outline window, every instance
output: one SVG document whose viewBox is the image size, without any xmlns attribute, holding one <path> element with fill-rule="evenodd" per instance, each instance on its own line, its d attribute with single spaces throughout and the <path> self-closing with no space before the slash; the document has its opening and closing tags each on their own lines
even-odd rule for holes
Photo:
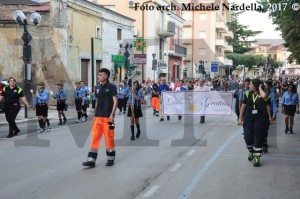
<svg viewBox="0 0 300 199">
<path fill-rule="evenodd" d="M 205 31 L 199 31 L 199 38 L 206 38 L 207 34 L 207 32 Z"/>
<path fill-rule="evenodd" d="M 274 60 L 277 60 L 277 54 L 274 54 L 273 58 L 274 56 Z"/>
<path fill-rule="evenodd" d="M 85 85 L 88 85 L 89 81 L 88 83 L 88 72 L 89 60 L 87 59 L 81 59 L 81 81 L 84 81 Z"/>
<path fill-rule="evenodd" d="M 117 39 L 118 41 L 122 40 L 122 29 L 117 29 Z"/>
<path fill-rule="evenodd" d="M 199 20 L 207 20 L 207 14 L 205 13 L 200 13 L 199 16 Z"/>
<path fill-rule="evenodd" d="M 102 34 L 101 27 L 97 26 L 96 29 L 96 37 L 98 38 L 102 38 Z"/>
<path fill-rule="evenodd" d="M 199 55 L 206 55 L 206 48 L 199 48 Z"/>
</svg>

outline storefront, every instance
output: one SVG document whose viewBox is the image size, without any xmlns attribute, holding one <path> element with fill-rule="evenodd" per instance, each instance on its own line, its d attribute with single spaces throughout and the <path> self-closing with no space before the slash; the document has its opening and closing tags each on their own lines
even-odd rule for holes
<svg viewBox="0 0 300 199">
<path fill-rule="evenodd" d="M 121 82 L 123 78 L 124 80 L 125 74 L 125 58 L 126 60 L 125 56 L 121 55 L 112 55 L 112 61 L 114 64 L 114 76 L 118 82 Z"/>
</svg>

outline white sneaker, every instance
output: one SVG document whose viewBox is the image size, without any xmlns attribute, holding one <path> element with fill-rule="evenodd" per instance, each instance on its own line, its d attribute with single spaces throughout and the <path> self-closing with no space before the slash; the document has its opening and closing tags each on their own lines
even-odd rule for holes
<svg viewBox="0 0 300 199">
<path fill-rule="evenodd" d="M 47 125 L 47 131 L 49 132 L 51 130 L 51 126 L 49 125 Z"/>
<path fill-rule="evenodd" d="M 38 133 L 42 133 L 46 130 L 42 128 L 38 131 Z"/>
<path fill-rule="evenodd" d="M 85 122 L 86 120 L 87 119 L 83 116 L 81 119 L 81 122 Z"/>
<path fill-rule="evenodd" d="M 80 123 L 81 121 L 82 120 L 78 119 L 74 122 L 76 123 Z"/>
</svg>

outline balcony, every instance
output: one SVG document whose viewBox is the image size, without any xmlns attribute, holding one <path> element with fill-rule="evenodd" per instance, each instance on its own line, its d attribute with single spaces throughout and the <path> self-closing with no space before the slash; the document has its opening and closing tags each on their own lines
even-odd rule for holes
<svg viewBox="0 0 300 199">
<path fill-rule="evenodd" d="M 192 43 L 192 39 L 182 39 L 183 43 L 183 45 L 191 45 Z"/>
<path fill-rule="evenodd" d="M 170 21 L 164 21 L 163 26 L 163 27 L 159 29 L 158 34 L 159 35 L 165 37 L 171 37 L 175 35 L 175 23 Z"/>
<path fill-rule="evenodd" d="M 226 22 L 221 21 L 217 21 L 216 24 L 216 29 L 221 32 L 226 32 L 227 27 L 225 23 Z"/>
<path fill-rule="evenodd" d="M 234 37 L 233 32 L 229 30 L 225 33 L 225 39 L 233 39 Z"/>
<path fill-rule="evenodd" d="M 187 48 L 177 45 L 175 45 L 175 56 L 184 57 L 186 57 L 187 53 Z"/>
<path fill-rule="evenodd" d="M 233 46 L 231 45 L 227 45 L 225 49 L 224 48 L 224 52 L 233 52 Z"/>
<path fill-rule="evenodd" d="M 183 25 L 183 27 L 192 27 L 192 20 L 186 20 Z"/>
<path fill-rule="evenodd" d="M 219 47 L 221 47 L 225 48 L 226 47 L 225 40 L 223 39 L 217 39 L 214 41 L 216 41 L 215 45 Z"/>
</svg>

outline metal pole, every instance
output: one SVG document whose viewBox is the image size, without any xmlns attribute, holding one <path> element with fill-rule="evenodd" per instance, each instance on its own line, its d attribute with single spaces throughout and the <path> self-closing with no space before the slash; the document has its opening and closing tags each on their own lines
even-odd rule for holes
<svg viewBox="0 0 300 199">
<path fill-rule="evenodd" d="M 91 38 L 91 66 L 92 70 L 91 68 L 92 76 L 92 85 L 91 83 L 93 89 L 94 87 L 94 81 L 95 79 L 94 74 L 95 76 L 94 72 L 95 73 L 94 69 L 95 65 L 94 60 L 94 38 Z"/>
<path fill-rule="evenodd" d="M 28 34 L 27 26 L 27 22 L 25 19 L 23 24 L 24 28 L 24 32 L 22 38 L 23 42 L 24 40 L 23 53 L 24 58 L 23 56 L 24 63 L 24 94 L 27 99 L 27 92 L 28 88 L 27 83 L 28 76 L 27 65 L 29 62 L 29 45 L 28 45 L 31 40 L 31 37 L 29 33 Z M 25 103 L 24 117 L 27 118 L 28 118 L 28 113 L 26 104 Z"/>
</svg>

